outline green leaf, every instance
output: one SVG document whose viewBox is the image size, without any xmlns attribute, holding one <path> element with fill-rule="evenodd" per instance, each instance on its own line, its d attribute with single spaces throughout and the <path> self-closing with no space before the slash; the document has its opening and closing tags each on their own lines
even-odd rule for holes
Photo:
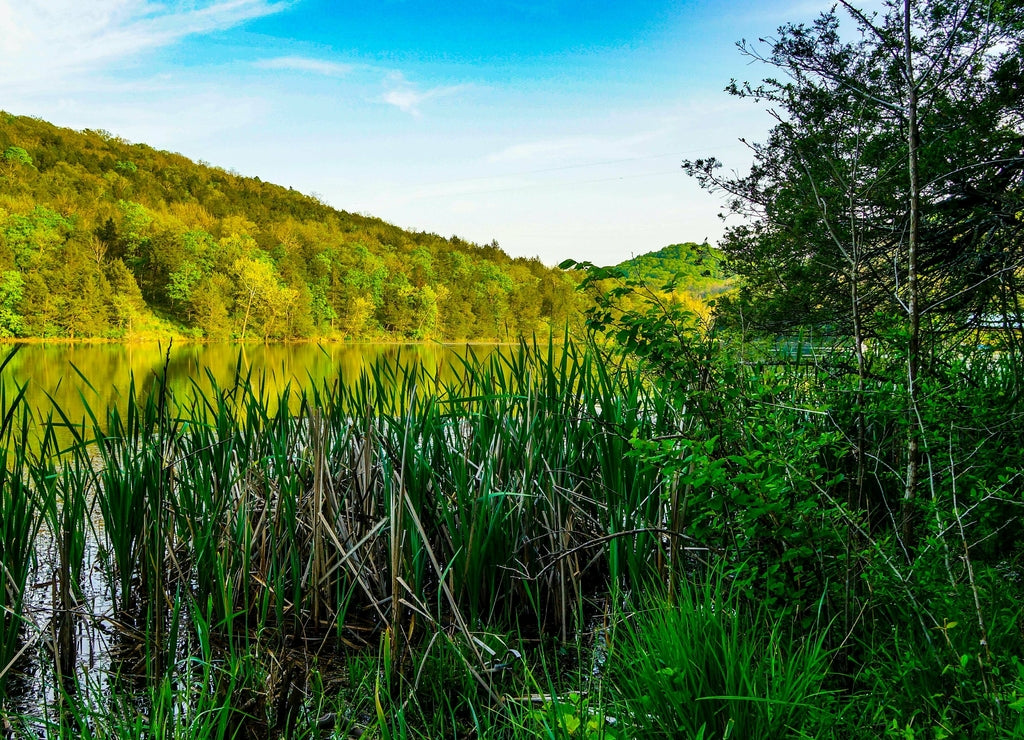
<svg viewBox="0 0 1024 740">
<path fill-rule="evenodd" d="M 564 728 L 569 735 L 574 735 L 581 725 L 582 723 L 580 718 L 574 714 L 568 716 L 564 716 L 562 720 Z"/>
</svg>

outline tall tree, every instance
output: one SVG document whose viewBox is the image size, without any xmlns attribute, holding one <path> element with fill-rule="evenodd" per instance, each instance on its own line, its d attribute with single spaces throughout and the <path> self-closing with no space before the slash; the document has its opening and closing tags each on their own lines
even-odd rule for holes
<svg viewBox="0 0 1024 740">
<path fill-rule="evenodd" d="M 886 331 L 892 315 L 902 315 L 909 417 L 903 519 L 907 523 L 917 495 L 919 472 L 919 376 L 924 365 L 922 334 L 968 327 L 973 319 L 1017 303 L 1014 279 L 1024 264 L 1019 213 L 1024 156 L 1020 83 L 1007 83 L 1019 69 L 1022 4 L 1013 0 L 889 0 L 881 13 L 868 14 L 840 0 L 855 33 L 843 35 L 837 8 L 809 25 L 785 25 L 765 48 L 741 43 L 741 50 L 782 73 L 757 85 L 732 83 L 730 93 L 769 102 L 777 122 L 766 143 L 753 145 L 755 164 L 747 177 L 721 177 L 715 159 L 683 163 L 703 185 L 729 192 L 731 211 L 753 217 L 749 223 L 730 229 L 722 245 L 736 271 L 746 279 L 745 295 L 762 301 L 754 313 L 767 327 L 805 325 L 853 336 L 861 378 L 864 372 L 862 341 Z"/>
</svg>

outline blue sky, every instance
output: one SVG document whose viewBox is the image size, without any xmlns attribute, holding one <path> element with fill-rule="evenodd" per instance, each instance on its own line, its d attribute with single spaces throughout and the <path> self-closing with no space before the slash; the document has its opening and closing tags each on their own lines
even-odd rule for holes
<svg viewBox="0 0 1024 740">
<path fill-rule="evenodd" d="M 400 226 L 488 243 L 493 239 L 514 256 L 538 256 L 550 265 L 569 257 L 609 264 L 680 241 L 719 238 L 721 198 L 701 192 L 680 170 L 681 159 L 712 155 L 741 171 L 750 162 L 739 136 L 757 140 L 768 129 L 768 116 L 753 103 L 732 99 L 721 91 L 731 78 L 758 79 L 766 72 L 736 52 L 735 41 L 769 35 L 785 21 L 807 21 L 828 5 L 820 2 L 667 0 L 527 2 L 523 0 L 462 2 L 286 0 L 0 0 L 0 109 L 74 128 L 94 128 L 316 195 L 335 207 L 381 217 Z"/>
</svg>

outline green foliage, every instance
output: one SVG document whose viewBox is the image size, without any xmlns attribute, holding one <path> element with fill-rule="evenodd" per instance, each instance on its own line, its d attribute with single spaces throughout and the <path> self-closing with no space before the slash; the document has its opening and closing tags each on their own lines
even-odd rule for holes
<svg viewBox="0 0 1024 740">
<path fill-rule="evenodd" d="M 123 728 L 124 733 L 185 731 L 179 724 L 206 716 L 255 722 L 276 712 L 267 699 L 237 708 L 276 663 L 252 644 L 258 635 L 274 644 L 295 633 L 349 639 L 349 625 L 384 616 L 381 643 L 387 647 L 367 689 L 381 707 L 380 730 L 403 735 L 414 721 L 430 728 L 445 727 L 440 736 L 487 725 L 497 692 L 490 684 L 513 674 L 512 653 L 484 631 L 514 629 L 521 619 L 547 632 L 567 632 L 582 621 L 581 595 L 606 588 L 610 573 L 622 582 L 655 566 L 658 537 L 639 534 L 615 542 L 614 564 L 596 534 L 626 525 L 651 526 L 663 517 L 656 472 L 625 457 L 624 428 L 651 434 L 672 424 L 636 377 L 596 365 L 584 348 L 570 344 L 520 348 L 482 361 L 470 356 L 455 372 L 442 377 L 414 364 L 379 365 L 358 377 L 274 399 L 264 393 L 264 380 L 239 374 L 228 389 L 173 395 L 157 377 L 126 388 L 123 407 L 87 412 L 87 424 L 74 423 L 57 407 L 40 432 L 49 441 L 15 501 L 30 507 L 43 500 L 52 528 L 68 531 L 67 574 L 79 573 L 82 537 L 90 537 L 83 496 L 94 491 L 100 569 L 86 576 L 104 579 L 118 624 L 136 624 L 145 663 L 131 670 L 146 678 L 146 716 L 130 711 L 132 698 L 117 689 L 109 702 L 96 702 L 101 689 L 85 686 L 67 705 L 87 723 Z M 415 705 L 400 698 L 423 670 L 464 681 L 465 695 L 441 697 L 417 688 Z M 230 653 L 213 660 L 202 646 L 204 629 L 217 631 Z M 173 637 L 176 619 L 196 625 L 201 645 Z M 191 670 L 219 666 L 197 684 Z M 575 706 L 589 718 L 598 705 L 582 701 Z M 422 649 L 422 664 L 412 673 L 407 662 Z M 405 594 L 387 606 L 394 582 Z M 73 440 L 57 447 L 57 426 Z M 5 565 L 13 574 L 17 559 L 5 552 Z M 413 639 L 426 626 L 426 643 Z M 171 651 L 190 651 L 179 661 Z"/>
<path fill-rule="evenodd" d="M 24 608 L 32 559 L 33 544 L 40 524 L 39 508 L 35 497 L 30 494 L 29 468 L 30 463 L 26 441 L 29 410 L 24 402 L 25 387 L 10 388 L 4 383 L 0 383 L 0 455 L 4 461 L 0 468 L 0 700 L 5 696 L 4 688 L 13 663 L 20 654 L 21 640 L 25 624 Z M 1 375 L 18 350 L 7 351 L 0 364 Z"/>
<path fill-rule="evenodd" d="M 525 346 L 439 374 L 408 359 L 274 398 L 265 379 L 237 372 L 225 388 L 171 390 L 148 378 L 123 395 L 127 404 L 74 425 L 58 408 L 42 428 L 52 459 L 9 426 L 2 519 L 18 549 L 2 552 L 11 584 L 28 576 L 40 514 L 67 545 L 53 589 L 91 577 L 117 607 L 117 623 L 134 625 L 141 689 L 82 685 L 66 705 L 92 726 L 122 727 L 123 733 L 218 731 L 277 727 L 279 717 L 293 717 L 295 736 L 313 736 L 324 711 L 336 728 L 405 737 L 723 737 L 1014 736 L 1021 723 L 1020 583 L 1021 541 L 1018 450 L 1023 446 L 1018 363 L 990 352 L 965 353 L 921 406 L 932 450 L 934 498 L 920 501 L 920 549 L 908 550 L 884 503 L 900 491 L 894 468 L 906 421 L 898 398 L 901 358 L 872 357 L 878 381 L 868 387 L 871 448 L 879 469 L 858 488 L 848 438 L 856 423 L 857 376 L 843 373 L 839 347 L 817 366 L 797 349 L 794 357 L 746 342 L 742 354 L 719 334 L 689 330 L 649 354 L 668 360 L 672 341 L 689 342 L 672 363 L 608 362 L 608 347 Z M 24 647 L 25 617 L 8 588 L 7 655 Z M 344 655 L 348 684 L 326 688 L 312 662 L 332 660 L 336 649 Z M 82 543 L 95 535 L 106 554 L 96 572 L 81 567 Z M 295 645 L 317 646 L 299 673 L 281 674 Z M 293 705 L 280 690 L 308 674 L 308 705 Z M 86 492 L 96 497 L 94 534 L 86 514 Z M 23 413 L 19 392 L 6 419 Z M 55 445 L 58 429 L 74 441 Z M 635 335 L 658 346 L 652 332 Z"/>
<path fill-rule="evenodd" d="M 564 698 L 556 697 L 542 704 L 540 708 L 531 710 L 528 717 L 531 726 L 538 728 L 537 735 L 558 738 L 579 738 L 583 740 L 622 740 L 627 736 L 616 726 L 621 723 L 615 718 L 606 717 L 604 707 L 594 707 L 590 698 L 578 692 L 571 692 Z"/>
<path fill-rule="evenodd" d="M 184 260 L 179 268 L 169 276 L 169 283 L 167 289 L 168 297 L 175 301 L 186 303 L 191 301 L 193 289 L 204 277 L 202 271 L 191 260 Z"/>
<path fill-rule="evenodd" d="M 585 267 L 592 345 L 526 346 L 482 361 L 470 356 L 452 377 L 402 361 L 316 388 L 269 398 L 264 381 L 238 372 L 228 388 L 175 396 L 160 382 L 129 392 L 127 410 L 95 414 L 57 461 L 37 465 L 12 427 L 23 389 L 5 409 L 2 440 L 11 460 L 1 482 L 3 655 L 17 651 L 25 618 L 22 601 L 40 505 L 55 530 L 82 530 L 84 495 L 56 495 L 60 485 L 96 491 L 111 600 L 144 637 L 147 713 L 131 711 L 131 701 L 85 699 L 82 727 L 117 726 L 122 735 L 317 734 L 321 722 L 293 701 L 290 678 L 271 707 L 274 668 L 294 644 L 366 646 L 345 654 L 348 685 L 336 695 L 334 730 L 387 737 L 1018 737 L 1024 725 L 1024 658 L 1020 638 L 1024 552 L 1020 452 L 1024 447 L 1023 341 L 1012 321 L 982 335 L 964 329 L 971 304 L 1018 312 L 1019 159 L 1017 47 L 1010 42 L 929 92 L 924 148 L 925 194 L 923 295 L 937 302 L 921 315 L 928 371 L 908 375 L 918 332 L 892 310 L 903 277 L 890 269 L 906 227 L 902 106 L 868 105 L 849 83 L 866 79 L 884 102 L 902 94 L 893 14 L 880 17 L 881 31 L 845 43 L 828 13 L 811 28 L 785 26 L 770 53 L 793 77 L 742 90 L 791 107 L 745 179 L 717 181 L 714 162 L 693 163 L 690 169 L 756 209 L 756 223 L 730 231 L 726 248 L 747 292 L 710 317 L 671 288 L 695 280 L 690 246 L 614 268 Z M 568 276 L 458 240 L 404 232 L 280 190 L 91 132 L 34 141 L 32 122 L 7 118 L 40 167 L 3 183 L 1 275 L 13 273 L 8 302 L 30 332 L 75 333 L 94 322 L 92 295 L 142 296 L 208 334 L 292 336 L 324 326 L 351 336 L 386 331 L 406 336 L 509 336 L 568 314 Z M 970 54 L 981 20 L 958 2 L 914 5 L 915 54 Z M 73 167 L 104 191 L 99 210 L 69 208 Z M 1019 41 L 1020 19 L 999 4 L 991 17 L 1009 42 Z M 908 439 L 918 445 L 922 474 L 918 495 L 908 495 Z M 782 337 L 745 331 L 750 315 L 762 326 L 804 329 Z M 67 537 L 67 572 L 78 569 L 81 538 Z M 311 667 L 312 707 L 331 701 Z M 33 201 L 43 181 L 62 196 L 50 206 Z M 190 618 L 198 643 L 179 639 L 177 619 Z M 953 17 L 964 19 L 963 34 L 943 35 Z M 217 656 L 210 647 L 215 631 L 227 647 Z M 801 84 L 826 69 L 827 85 Z"/>
<path fill-rule="evenodd" d="M 21 336 L 25 330 L 25 319 L 16 311 L 23 297 L 24 280 L 18 271 L 8 270 L 0 274 L 0 337 L 14 337 Z"/>
<path fill-rule="evenodd" d="M 728 93 L 768 105 L 778 121 L 764 142 L 752 145 L 754 163 L 746 176 L 723 175 L 715 158 L 686 162 L 683 167 L 708 189 L 726 194 L 728 211 L 745 219 L 728 230 L 721 244 L 730 268 L 742 278 L 741 294 L 731 300 L 730 322 L 777 332 L 812 327 L 819 333 L 873 337 L 880 329 L 875 316 L 905 315 L 911 304 L 932 316 L 937 331 L 964 327 L 986 316 L 1009 316 L 1019 325 L 1018 283 L 1024 258 L 1019 218 L 1024 169 L 1020 155 L 1024 134 L 1020 126 L 1021 87 L 1007 87 L 1007 80 L 1017 72 L 1024 33 L 1016 10 L 1002 10 L 1004 3 L 976 3 L 963 0 L 921 0 L 911 4 L 905 20 L 903 3 L 888 3 L 879 13 L 863 15 L 845 2 L 808 24 L 785 24 L 771 40 L 739 46 L 748 57 L 769 67 L 762 83 L 731 83 Z M 920 189 L 914 209 L 910 208 L 910 100 L 914 100 L 914 169 Z M 914 267 L 907 253 L 913 219 Z M 911 39 L 905 51 L 905 31 Z"/>
<path fill-rule="evenodd" d="M 669 246 L 657 251 L 636 257 L 616 265 L 626 276 L 657 288 L 670 285 L 675 289 L 702 296 L 710 297 L 727 289 L 728 283 L 724 265 L 724 256 L 721 251 L 706 244 L 684 243 Z"/>
<path fill-rule="evenodd" d="M 3 159 L 6 163 L 32 166 L 33 162 L 31 157 L 26 150 L 20 147 L 12 145 L 6 148 L 3 154 Z"/>
<path fill-rule="evenodd" d="M 843 685 L 845 709 L 837 737 L 923 730 L 931 737 L 1011 735 L 1019 719 L 1002 697 L 1015 695 L 1015 664 L 1022 658 L 1018 639 L 1020 584 L 1013 575 L 1022 558 L 1018 452 L 1022 445 L 1021 366 L 1015 351 L 993 352 L 948 338 L 933 344 L 935 364 L 921 380 L 914 419 L 907 417 L 905 329 L 888 320 L 883 340 L 860 349 L 865 374 L 858 374 L 857 348 L 848 341 L 826 344 L 809 334 L 779 342 L 699 324 L 686 312 L 637 281 L 624 281 L 608 269 L 591 268 L 581 286 L 601 291 L 586 319 L 614 363 L 633 364 L 683 414 L 674 433 L 655 436 L 633 433 L 631 456 L 659 470 L 669 532 L 681 544 L 668 554 L 677 567 L 666 574 L 670 598 L 680 598 L 679 582 L 701 564 L 687 551 L 706 552 L 735 591 L 765 608 L 768 621 L 793 630 L 815 632 L 831 622 L 844 637 L 836 661 L 851 668 Z M 906 438 L 918 434 L 926 463 L 928 494 L 908 504 L 905 496 Z M 910 528 L 896 512 L 909 512 Z"/>
<path fill-rule="evenodd" d="M 23 215 L 13 214 L 9 215 L 2 226 L 5 250 L 15 268 L 25 274 L 50 268 L 59 258 L 60 252 L 76 228 L 75 222 L 44 206 L 35 206 L 31 211 Z"/>
<path fill-rule="evenodd" d="M 763 609 L 751 608 L 720 576 L 712 575 L 706 580 L 682 586 L 673 605 L 641 602 L 639 612 L 626 616 L 617 628 L 611 661 L 613 683 L 624 704 L 622 721 L 630 725 L 630 737 L 746 738 L 763 737 L 821 737 L 829 727 L 831 697 L 823 688 L 830 661 L 820 636 L 789 635 L 783 625 L 767 616 Z"/>
<path fill-rule="evenodd" d="M 25 117 L 5 116 L 0 124 L 4 137 L 25 147 L 10 147 L 0 163 L 7 176 L 0 179 L 0 270 L 17 270 L 26 284 L 20 308 L 26 336 L 134 336 L 157 324 L 156 315 L 172 320 L 187 337 L 276 339 L 305 337 L 441 339 L 511 339 L 558 331 L 573 319 L 576 299 L 570 279 L 536 260 L 511 259 L 494 244 L 482 246 L 426 233 L 411 233 L 372 218 L 335 210 L 299 193 L 96 132 L 74 132 Z M 110 267 L 120 260 L 144 298 L 142 307 L 119 269 Z M 114 271 L 120 286 L 110 300 L 106 283 Z"/>
<path fill-rule="evenodd" d="M 139 260 L 148 245 L 148 235 L 154 218 L 143 205 L 132 201 L 118 200 L 117 205 L 120 216 L 122 247 L 124 255 L 131 261 Z"/>
</svg>

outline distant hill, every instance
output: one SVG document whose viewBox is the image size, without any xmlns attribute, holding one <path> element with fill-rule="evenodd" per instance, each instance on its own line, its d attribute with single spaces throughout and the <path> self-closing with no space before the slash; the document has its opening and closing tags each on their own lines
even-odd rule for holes
<svg viewBox="0 0 1024 740">
<path fill-rule="evenodd" d="M 572 277 L 535 259 L 511 258 L 498 247 L 400 229 L 381 220 L 337 210 L 301 193 L 119 138 L 103 131 L 72 131 L 36 119 L 0 113 L 0 337 L 143 337 L 168 333 L 207 338 L 284 339 L 310 337 L 372 337 L 466 339 L 526 336 L 565 325 L 576 299 Z"/>
<path fill-rule="evenodd" d="M 630 278 L 642 280 L 651 287 L 660 290 L 672 283 L 675 292 L 681 292 L 703 300 L 709 299 L 730 289 L 731 285 L 724 267 L 724 255 L 717 249 L 707 244 L 683 243 L 668 246 L 660 250 L 642 255 L 623 262 L 616 266 Z"/>
</svg>

